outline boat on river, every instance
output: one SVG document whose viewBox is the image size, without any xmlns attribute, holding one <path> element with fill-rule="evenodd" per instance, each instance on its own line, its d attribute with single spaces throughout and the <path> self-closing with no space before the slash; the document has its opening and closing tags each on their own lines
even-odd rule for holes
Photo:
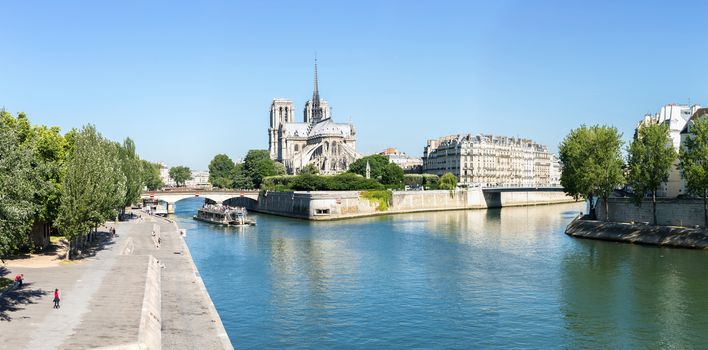
<svg viewBox="0 0 708 350">
<path fill-rule="evenodd" d="M 198 209 L 197 214 L 193 218 L 199 221 L 226 226 L 256 226 L 256 221 L 248 217 L 247 209 L 243 207 L 235 207 L 219 204 L 205 204 L 202 208 Z"/>
</svg>

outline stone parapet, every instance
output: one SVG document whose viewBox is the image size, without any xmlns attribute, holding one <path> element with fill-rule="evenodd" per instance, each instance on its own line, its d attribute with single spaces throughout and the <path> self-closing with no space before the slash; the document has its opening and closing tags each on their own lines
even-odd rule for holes
<svg viewBox="0 0 708 350">
<path fill-rule="evenodd" d="M 704 226 L 704 211 L 702 199 L 676 199 L 662 198 L 657 200 L 657 205 L 656 209 L 658 225 L 681 226 L 685 227 Z M 652 223 L 652 205 L 651 200 L 647 199 L 643 200 L 641 205 L 636 205 L 631 198 L 610 198 L 608 201 L 609 213 L 609 221 L 614 222 L 627 222 L 648 223 Z M 599 200 L 596 206 L 597 214 L 597 218 L 602 219 L 606 218 L 605 206 L 602 200 Z"/>
</svg>

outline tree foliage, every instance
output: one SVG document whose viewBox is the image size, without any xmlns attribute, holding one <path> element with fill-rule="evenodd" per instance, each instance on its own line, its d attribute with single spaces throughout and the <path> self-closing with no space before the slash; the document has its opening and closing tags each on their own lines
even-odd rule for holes
<svg viewBox="0 0 708 350">
<path fill-rule="evenodd" d="M 114 218 L 120 208 L 138 198 L 143 185 L 142 168 L 132 140 L 126 139 L 123 145 L 103 138 L 92 125 L 79 130 L 73 129 L 62 136 L 59 128 L 31 124 L 24 112 L 15 116 L 0 109 L 0 257 L 17 252 L 19 248 L 30 247 L 29 232 L 34 222 L 42 222 L 58 228 L 60 232 L 76 243 L 105 220 Z"/>
<path fill-rule="evenodd" d="M 563 168 L 560 181 L 566 193 L 576 199 L 581 198 L 588 200 L 592 208 L 594 205 L 594 197 L 601 197 L 605 204 L 606 214 L 608 209 L 607 200 L 614 189 L 624 184 L 624 165 L 621 154 L 622 142 L 621 135 L 615 127 L 594 125 L 589 127 L 584 125 L 576 129 L 571 130 L 559 146 L 560 159 L 563 164 Z"/>
<path fill-rule="evenodd" d="M 381 170 L 381 183 L 387 185 L 394 185 L 399 186 L 403 184 L 404 172 L 402 168 L 398 165 L 394 163 L 387 163 Z"/>
<path fill-rule="evenodd" d="M 234 174 L 235 164 L 226 154 L 217 154 L 212 160 L 209 165 L 209 182 L 214 186 L 220 188 L 232 188 L 234 181 Z"/>
<path fill-rule="evenodd" d="M 683 146 L 680 150 L 679 158 L 680 160 L 679 167 L 685 180 L 688 193 L 702 197 L 704 204 L 704 226 L 708 228 L 708 119 L 704 117 L 694 121 L 689 122 L 689 135 L 684 142 Z"/>
<path fill-rule="evenodd" d="M 301 175 L 317 175 L 319 174 L 319 170 L 314 164 L 310 163 L 306 165 L 305 165 L 300 172 Z"/>
<path fill-rule="evenodd" d="M 362 176 L 366 176 L 366 166 L 368 161 L 370 168 L 370 175 L 372 179 L 378 179 L 382 176 L 382 172 L 388 163 L 389 165 L 389 160 L 386 156 L 375 154 L 358 159 L 351 164 L 348 171 L 354 173 L 358 174 Z"/>
<path fill-rule="evenodd" d="M 440 180 L 439 176 L 432 174 L 404 174 L 404 178 L 403 180 L 405 185 L 413 187 L 423 187 L 427 189 L 437 189 L 439 184 Z"/>
<path fill-rule="evenodd" d="M 169 169 L 169 177 L 175 181 L 178 187 L 180 186 L 184 186 L 186 181 L 191 180 L 192 176 L 190 168 L 183 166 L 176 166 Z"/>
<path fill-rule="evenodd" d="M 670 169 L 677 157 L 676 152 L 673 147 L 669 134 L 668 124 L 650 124 L 639 128 L 638 133 L 630 146 L 628 150 L 628 159 L 629 181 L 634 190 L 637 203 L 640 203 L 646 193 L 651 193 L 652 199 L 653 224 L 656 224 L 656 193 L 659 188 L 668 178 Z"/>
<path fill-rule="evenodd" d="M 244 167 L 243 162 L 235 165 L 233 173 L 233 188 L 244 189 L 251 189 L 255 188 L 254 184 L 250 176 L 244 171 Z"/>
<path fill-rule="evenodd" d="M 249 179 L 254 188 L 259 188 L 262 182 L 263 178 L 270 176 L 282 175 L 286 174 L 286 170 L 283 164 L 272 160 L 268 151 L 266 150 L 249 150 L 242 165 L 239 169 L 239 172 L 236 176 L 234 183 L 239 183 L 243 185 L 249 184 Z"/>
<path fill-rule="evenodd" d="M 296 176 L 288 175 L 275 176 L 264 178 L 261 188 L 266 190 L 279 191 L 308 191 L 363 190 L 377 190 L 385 188 L 377 181 L 372 179 L 367 179 L 360 175 L 351 173 L 343 173 L 337 175 L 327 176 L 306 174 L 294 175 Z"/>
<path fill-rule="evenodd" d="M 164 186 L 164 184 L 160 176 L 160 164 L 150 162 L 146 160 L 141 160 L 141 176 L 143 185 L 149 190 L 152 191 L 158 190 Z"/>
<path fill-rule="evenodd" d="M 440 178 L 440 182 L 439 187 L 441 189 L 448 190 L 452 190 L 456 189 L 458 180 L 456 176 L 453 173 L 447 172 Z"/>
<path fill-rule="evenodd" d="M 144 185 L 142 174 L 142 165 L 135 149 L 135 144 L 132 139 L 126 138 L 119 149 L 120 163 L 122 172 L 125 177 L 126 185 L 126 192 L 124 200 L 122 201 L 123 207 L 128 206 L 138 201 Z"/>
<path fill-rule="evenodd" d="M 86 236 L 92 228 L 96 227 L 108 219 L 116 216 L 118 210 L 124 203 L 126 196 L 126 179 L 121 169 L 120 154 L 120 145 L 116 143 L 103 138 L 92 125 L 88 125 L 76 134 L 72 151 L 68 156 L 66 164 L 66 172 L 62 185 L 60 212 L 56 222 L 62 233 L 71 241 Z"/>
<path fill-rule="evenodd" d="M 8 125 L 6 118 L 11 117 L 3 110 L 0 122 L 0 259 L 3 259 L 29 243 L 28 233 L 31 227 L 34 215 L 38 213 L 39 207 L 35 200 L 35 196 L 40 185 L 41 180 L 34 170 L 32 165 L 34 161 L 32 153 L 29 149 L 21 146 L 20 136 L 23 131 L 16 125 Z"/>
</svg>

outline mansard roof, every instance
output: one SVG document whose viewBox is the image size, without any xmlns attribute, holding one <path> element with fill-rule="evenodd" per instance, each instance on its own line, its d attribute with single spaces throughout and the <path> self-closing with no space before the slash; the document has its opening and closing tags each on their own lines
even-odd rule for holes
<svg viewBox="0 0 708 350">
<path fill-rule="evenodd" d="M 708 116 L 708 108 L 700 108 L 693 114 L 687 122 L 683 129 L 682 128 L 681 134 L 685 134 L 688 133 L 689 124 L 693 121 L 705 116 Z"/>
</svg>

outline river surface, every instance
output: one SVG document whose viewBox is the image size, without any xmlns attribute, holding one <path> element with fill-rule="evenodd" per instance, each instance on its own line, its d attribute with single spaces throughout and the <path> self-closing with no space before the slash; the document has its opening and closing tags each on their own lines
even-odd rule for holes
<svg viewBox="0 0 708 350">
<path fill-rule="evenodd" d="M 564 235 L 564 228 L 583 207 L 577 204 L 398 215 L 331 222 L 313 222 L 254 214 L 259 225 L 246 228 L 222 228 L 190 219 L 202 202 L 197 198 L 178 202 L 175 217 L 181 227 L 188 229 L 187 244 L 228 333 L 236 349 L 299 348 L 303 349 L 364 348 L 390 349 L 561 348 L 664 348 L 687 349 L 708 347 L 708 252 L 576 239 Z"/>
</svg>

